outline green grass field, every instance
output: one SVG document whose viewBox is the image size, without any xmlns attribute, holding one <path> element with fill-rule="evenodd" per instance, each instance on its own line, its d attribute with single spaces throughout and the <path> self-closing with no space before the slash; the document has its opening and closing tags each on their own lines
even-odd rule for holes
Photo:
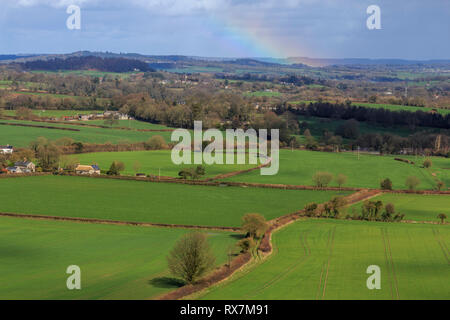
<svg viewBox="0 0 450 320">
<path fill-rule="evenodd" d="M 112 127 L 120 127 L 134 129 L 138 129 L 159 130 L 169 130 L 174 129 L 164 125 L 151 123 L 137 120 L 118 120 L 118 123 L 114 123 Z M 81 123 L 94 125 L 109 126 L 107 123 L 106 125 L 104 120 L 91 120 L 87 121 L 80 121 Z"/>
<path fill-rule="evenodd" d="M 394 204 L 396 211 L 405 214 L 405 220 L 426 221 L 433 221 L 438 222 L 437 215 L 443 213 L 450 217 L 450 195 L 430 195 L 408 194 L 383 194 L 371 199 L 371 201 L 376 201 L 381 200 L 385 206 L 388 202 Z M 351 214 L 353 207 L 359 214 L 361 211 L 362 203 L 358 203 L 351 206 L 347 209 L 347 213 Z"/>
<path fill-rule="evenodd" d="M 179 284 L 168 272 L 166 257 L 177 240 L 184 234 L 192 231 L 181 229 L 174 229 L 86 224 L 69 222 L 41 221 L 0 217 L 0 246 L 1 274 L 0 299 L 150 299 L 177 288 Z M 215 254 L 218 265 L 225 263 L 228 247 L 233 246 L 237 239 L 235 234 L 220 232 L 209 232 L 208 240 Z M 66 286 L 68 275 L 65 271 L 69 265 L 78 265 L 81 270 L 81 290 L 68 290 Z"/>
<path fill-rule="evenodd" d="M 81 114 L 102 113 L 100 112 L 104 112 L 100 110 L 32 110 L 33 114 L 40 117 L 55 117 L 57 118 L 65 116 L 75 116 Z M 5 110 L 2 114 L 9 116 L 14 116 L 16 115 L 16 111 L 14 110 Z"/>
<path fill-rule="evenodd" d="M 405 182 L 408 176 L 417 176 L 421 181 L 420 189 L 431 189 L 435 187 L 435 179 L 431 174 L 436 171 L 440 172 L 439 178 L 444 182 L 449 181 L 450 175 L 450 171 L 444 168 L 449 165 L 449 160 L 442 158 L 433 158 L 434 166 L 430 169 L 420 168 L 423 162 L 423 158 L 419 158 L 403 156 L 400 157 L 417 161 L 415 165 L 405 163 L 394 160 L 394 156 L 382 156 L 361 154 L 359 161 L 356 153 L 335 153 L 317 152 L 302 150 L 280 150 L 280 160 L 279 171 L 277 175 L 269 176 L 263 176 L 256 172 L 251 172 L 225 179 L 232 181 L 263 183 L 275 183 L 299 185 L 313 185 L 312 177 L 315 172 L 320 171 L 327 171 L 333 173 L 334 175 L 343 174 L 349 178 L 346 187 L 379 188 L 381 180 L 388 177 L 392 180 L 394 189 L 406 189 Z M 330 186 L 337 186 L 334 181 Z"/>
<path fill-rule="evenodd" d="M 31 125 L 38 125 L 76 129 L 81 131 L 70 131 L 31 127 L 0 125 L 0 145 L 9 144 L 18 147 L 27 147 L 29 143 L 39 137 L 45 137 L 51 140 L 56 140 L 65 137 L 71 138 L 78 142 L 91 143 L 111 143 L 115 144 L 119 143 L 140 142 L 146 141 L 154 135 L 160 135 L 166 139 L 166 141 L 170 141 L 171 132 L 145 132 L 129 130 L 122 130 L 102 128 L 95 128 L 60 124 L 25 121 L 0 120 L 0 122 L 8 123 L 21 123 Z"/>
<path fill-rule="evenodd" d="M 323 191 L 304 191 L 254 188 L 194 186 L 170 183 L 156 183 L 136 181 L 126 181 L 96 178 L 53 176 L 0 179 L 0 212 L 10 212 L 45 215 L 96 218 L 114 220 L 212 226 L 240 226 L 242 216 L 248 213 L 260 213 L 269 220 L 301 209 L 309 202 L 325 202 L 338 193 Z"/>
<path fill-rule="evenodd" d="M 211 288 L 201 299 L 247 299 L 251 300 L 266 299 L 396 299 L 450 299 L 448 284 L 450 280 L 449 255 L 448 246 L 450 242 L 450 226 L 415 225 L 409 224 L 322 220 L 308 220 L 294 223 L 277 232 L 273 236 L 274 251 L 269 258 L 254 267 L 237 274 L 229 281 Z M 369 276 L 366 271 L 371 264 L 381 267 L 381 290 L 369 290 L 365 284 Z"/>
<path fill-rule="evenodd" d="M 159 174 L 162 176 L 177 177 L 180 170 L 184 168 L 195 168 L 197 165 L 176 165 L 171 162 L 171 150 L 159 150 L 157 151 L 144 151 L 122 152 L 111 152 L 91 153 L 79 154 L 72 156 L 83 164 L 98 164 L 102 170 L 107 170 L 113 161 L 122 161 L 125 165 L 125 169 L 121 174 L 130 175 L 134 175 L 137 173 L 143 173 L 158 176 Z M 245 164 L 241 165 L 235 164 L 214 164 L 212 165 L 205 165 L 206 171 L 205 177 L 213 177 L 217 175 L 235 171 L 250 169 L 258 165 Z M 135 163 L 139 169 L 135 172 Z"/>
</svg>

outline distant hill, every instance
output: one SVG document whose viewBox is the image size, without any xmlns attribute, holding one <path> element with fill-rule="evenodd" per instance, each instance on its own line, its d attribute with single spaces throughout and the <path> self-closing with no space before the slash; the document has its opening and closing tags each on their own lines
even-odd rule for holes
<svg viewBox="0 0 450 320">
<path fill-rule="evenodd" d="M 32 55 L 0 55 L 0 61 L 10 60 L 14 60 L 26 58 L 32 57 Z"/>
<path fill-rule="evenodd" d="M 65 59 L 59 58 L 52 58 L 44 60 L 40 60 L 28 61 L 20 64 L 25 70 L 43 70 L 48 71 L 71 70 L 96 70 L 104 72 L 116 72 L 118 73 L 136 71 L 136 70 L 144 72 L 151 71 L 155 71 L 146 63 L 135 59 L 117 58 L 106 58 L 91 56 L 83 56 L 77 57 L 73 56 Z"/>
<path fill-rule="evenodd" d="M 449 64 L 450 60 L 429 60 L 425 61 L 417 60 L 390 59 L 361 59 L 357 58 L 335 59 L 316 59 L 304 57 L 289 57 L 291 58 L 283 59 L 285 63 L 294 64 L 302 64 L 307 65 L 313 67 L 322 67 L 336 65 L 406 65 L 429 64 Z"/>
</svg>

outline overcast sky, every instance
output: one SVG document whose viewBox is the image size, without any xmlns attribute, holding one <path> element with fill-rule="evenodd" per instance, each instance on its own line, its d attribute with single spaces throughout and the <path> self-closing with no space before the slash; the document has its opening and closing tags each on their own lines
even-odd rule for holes
<svg viewBox="0 0 450 320">
<path fill-rule="evenodd" d="M 146 54 L 175 54 L 218 57 L 279 57 L 302 56 L 317 58 L 392 58 L 415 59 L 450 59 L 450 0 L 221 0 L 0 0 L 0 54 L 23 53 L 65 53 L 83 50 L 122 52 L 132 52 Z M 81 30 L 69 30 L 66 26 L 67 15 L 66 10 L 71 3 L 81 7 Z M 367 7 L 374 4 L 381 8 L 381 30 L 370 30 L 366 27 Z"/>
</svg>

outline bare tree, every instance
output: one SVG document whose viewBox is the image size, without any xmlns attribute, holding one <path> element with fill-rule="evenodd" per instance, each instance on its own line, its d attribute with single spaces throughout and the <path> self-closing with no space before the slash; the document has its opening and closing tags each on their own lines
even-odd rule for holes
<svg viewBox="0 0 450 320">
<path fill-rule="evenodd" d="M 187 283 L 190 284 L 196 281 L 214 267 L 215 263 L 215 258 L 213 253 L 208 244 L 206 234 L 197 232 L 184 235 L 175 245 L 175 246 L 167 258 L 168 262 L 168 267 L 172 274 L 181 278 Z"/>
</svg>

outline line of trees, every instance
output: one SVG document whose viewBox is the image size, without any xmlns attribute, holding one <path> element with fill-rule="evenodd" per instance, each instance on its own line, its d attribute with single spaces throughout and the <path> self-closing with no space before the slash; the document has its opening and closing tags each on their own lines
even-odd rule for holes
<svg viewBox="0 0 450 320">
<path fill-rule="evenodd" d="M 325 118 L 343 119 L 344 120 L 355 119 L 359 121 L 375 123 L 386 126 L 393 126 L 404 125 L 413 128 L 420 126 L 446 129 L 450 129 L 450 114 L 444 115 L 437 113 L 433 113 L 420 111 L 412 112 L 403 110 L 399 111 L 394 111 L 383 108 L 370 108 L 341 103 L 317 102 L 312 102 L 305 108 L 297 108 L 289 106 L 288 110 L 296 114 L 313 116 Z"/>
</svg>

